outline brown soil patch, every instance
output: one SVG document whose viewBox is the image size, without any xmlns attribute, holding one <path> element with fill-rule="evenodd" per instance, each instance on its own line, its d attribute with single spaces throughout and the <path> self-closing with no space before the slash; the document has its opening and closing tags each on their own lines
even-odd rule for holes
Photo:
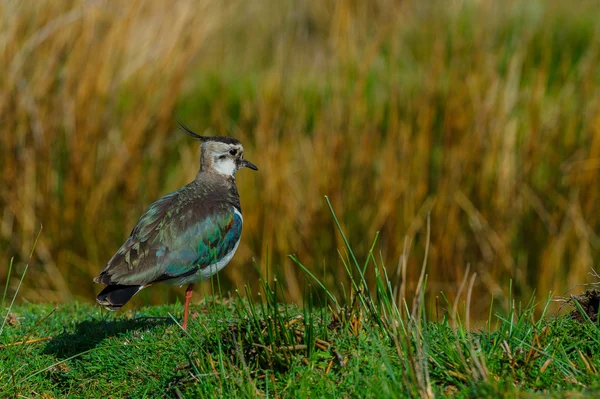
<svg viewBox="0 0 600 399">
<path fill-rule="evenodd" d="M 596 323 L 598 320 L 598 313 L 600 302 L 600 290 L 596 289 L 587 290 L 582 296 L 574 295 L 571 296 L 571 302 L 578 302 L 585 313 L 591 321 Z M 575 303 L 572 303 L 576 308 L 570 314 L 573 319 L 583 322 L 586 318 L 582 315 L 580 310 L 576 306 Z"/>
</svg>

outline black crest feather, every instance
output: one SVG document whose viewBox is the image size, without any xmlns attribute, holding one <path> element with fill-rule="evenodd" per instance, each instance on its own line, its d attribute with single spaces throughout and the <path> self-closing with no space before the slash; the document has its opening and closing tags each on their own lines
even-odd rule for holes
<svg viewBox="0 0 600 399">
<path fill-rule="evenodd" d="M 202 141 L 206 141 L 207 137 L 205 137 L 201 136 L 194 132 L 183 123 L 179 117 L 177 117 L 177 120 L 178 128 L 182 131 L 193 137 Z"/>
<path fill-rule="evenodd" d="M 181 120 L 177 117 L 178 128 L 192 137 L 201 141 L 202 142 L 206 142 L 210 141 L 217 142 L 221 142 L 227 144 L 241 144 L 238 140 L 230 137 L 224 136 L 203 136 L 199 135 L 186 126 Z"/>
</svg>

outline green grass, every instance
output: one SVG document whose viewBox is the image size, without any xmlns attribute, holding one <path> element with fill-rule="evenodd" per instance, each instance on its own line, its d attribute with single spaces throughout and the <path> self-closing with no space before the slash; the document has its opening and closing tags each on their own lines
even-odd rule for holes
<svg viewBox="0 0 600 399">
<path fill-rule="evenodd" d="M 376 238 L 364 264 L 359 263 L 334 215 L 346 252 L 342 259 L 350 279 L 347 298 L 336 298 L 298 259 L 292 259 L 307 278 L 303 307 L 284 303 L 284 287 L 276 274 L 260 280 L 261 293 L 237 292 L 225 299 L 210 297 L 192 307 L 192 318 L 187 332 L 178 323 L 182 308 L 180 304 L 150 307 L 137 311 L 110 313 L 97 306 L 75 302 L 62 306 L 25 304 L 15 306 L 3 297 L 2 307 L 7 309 L 0 331 L 0 397 L 28 397 L 42 394 L 46 397 L 291 397 L 370 397 L 374 398 L 431 397 L 449 394 L 459 397 L 563 396 L 575 392 L 592 396 L 600 391 L 597 371 L 600 365 L 600 328 L 583 313 L 579 322 L 568 316 L 547 316 L 548 304 L 531 302 L 525 306 L 515 305 L 509 295 L 506 314 L 490 314 L 488 319 L 475 326 L 469 318 L 476 275 L 466 274 L 457 297 L 465 296 L 464 302 L 452 304 L 445 300 L 437 306 L 435 318 L 423 307 L 427 278 L 424 262 L 416 297 L 398 304 L 385 268 L 374 257 Z M 364 276 L 368 270 L 375 275 L 375 285 L 367 284 Z M 536 320 L 534 314 L 541 306 L 542 316 Z"/>
<path fill-rule="evenodd" d="M 319 397 L 412 397 L 453 393 L 458 397 L 510 397 L 520 394 L 554 395 L 559 397 L 570 391 L 600 392 L 597 370 L 600 366 L 600 336 L 598 327 L 590 322 L 580 323 L 568 317 L 549 317 L 533 322 L 531 307 L 519 313 L 491 318 L 497 330 L 470 332 L 461 324 L 454 330 L 449 319 L 428 323 L 424 314 L 415 319 L 395 319 L 380 313 L 382 324 L 366 316 L 367 311 L 359 306 L 336 313 L 319 308 L 286 306 L 268 300 L 251 304 L 239 298 L 228 301 L 207 301 L 192 308 L 193 317 L 187 334 L 177 324 L 182 309 L 180 305 L 147 307 L 135 312 L 110 314 L 95 306 L 79 303 L 64 305 L 20 305 L 14 308 L 2 336 L 3 347 L 0 351 L 0 397 L 30 397 L 45 393 L 47 397 Z"/>
</svg>

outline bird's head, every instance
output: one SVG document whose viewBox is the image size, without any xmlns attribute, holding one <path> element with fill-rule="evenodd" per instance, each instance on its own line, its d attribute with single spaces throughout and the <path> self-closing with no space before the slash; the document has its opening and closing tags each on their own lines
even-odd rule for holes
<svg viewBox="0 0 600 399">
<path fill-rule="evenodd" d="M 179 128 L 191 136 L 201 141 L 201 171 L 212 171 L 226 175 L 233 176 L 241 168 L 246 167 L 256 171 L 259 170 L 254 164 L 244 158 L 244 149 L 241 143 L 236 139 L 225 136 L 201 136 L 192 131 L 179 120 Z"/>
</svg>

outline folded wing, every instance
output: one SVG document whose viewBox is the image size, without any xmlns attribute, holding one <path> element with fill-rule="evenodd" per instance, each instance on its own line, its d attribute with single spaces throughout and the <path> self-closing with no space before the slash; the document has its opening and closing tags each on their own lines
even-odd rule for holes
<svg viewBox="0 0 600 399">
<path fill-rule="evenodd" d="M 242 222 L 241 213 L 232 205 L 221 202 L 212 202 L 194 195 L 193 187 L 187 186 L 177 191 L 166 195 L 153 203 L 141 217 L 130 236 L 101 272 L 93 281 L 108 285 L 146 285 L 153 282 L 179 279 L 196 274 L 199 270 L 215 264 L 229 255 L 235 249 L 241 235 Z"/>
</svg>

